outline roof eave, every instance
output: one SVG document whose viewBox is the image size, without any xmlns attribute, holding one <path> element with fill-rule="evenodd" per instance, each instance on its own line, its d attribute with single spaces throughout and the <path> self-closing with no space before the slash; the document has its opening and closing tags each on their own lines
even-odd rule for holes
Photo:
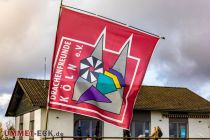
<svg viewBox="0 0 210 140">
<path fill-rule="evenodd" d="M 134 110 L 138 110 L 153 111 L 168 112 L 180 112 L 195 113 L 210 113 L 210 109 L 208 110 L 189 110 L 185 109 L 187 110 L 181 109 L 161 109 L 147 108 L 134 108 Z"/>
</svg>

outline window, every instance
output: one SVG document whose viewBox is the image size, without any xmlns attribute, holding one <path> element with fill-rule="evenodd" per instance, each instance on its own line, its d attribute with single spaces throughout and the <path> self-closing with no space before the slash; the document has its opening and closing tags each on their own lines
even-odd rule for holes
<svg viewBox="0 0 210 140">
<path fill-rule="evenodd" d="M 102 125 L 103 125 L 102 121 L 96 119 L 81 115 L 75 114 L 74 115 L 74 136 L 102 136 Z"/>
<path fill-rule="evenodd" d="M 29 130 L 33 131 L 34 133 L 34 112 L 30 112 L 30 117 Z M 34 138 L 33 132 L 32 135 L 33 136 L 29 136 L 29 140 L 33 140 Z"/>
<path fill-rule="evenodd" d="M 34 120 L 31 120 L 29 124 L 29 131 L 30 129 L 33 133 L 34 131 Z M 34 136 L 32 132 L 32 136 L 29 136 L 29 139 L 32 140 L 34 139 Z"/>
<path fill-rule="evenodd" d="M 29 126 L 29 130 L 34 131 L 34 120 L 31 120 Z"/>
<path fill-rule="evenodd" d="M 21 115 L 20 118 L 19 126 L 19 130 L 23 130 L 23 115 Z M 23 136 L 19 136 L 19 140 L 23 140 Z"/>
<path fill-rule="evenodd" d="M 23 123 L 20 123 L 19 126 L 19 130 L 23 130 Z"/>
<path fill-rule="evenodd" d="M 23 115 L 20 116 L 19 125 L 19 130 L 23 130 Z"/>
<path fill-rule="evenodd" d="M 77 136 L 102 136 L 102 123 L 100 121 L 96 120 L 77 120 L 74 125 L 74 135 Z"/>
<path fill-rule="evenodd" d="M 187 137 L 188 129 L 187 130 L 188 123 L 187 119 L 176 119 L 170 118 L 169 121 L 169 134 L 171 138 L 185 138 Z"/>
<path fill-rule="evenodd" d="M 101 121 L 97 120 L 92 120 L 86 119 L 88 120 L 79 120 L 75 121 L 74 126 L 74 135 L 77 136 L 102 136 L 102 125 Z"/>
<path fill-rule="evenodd" d="M 139 137 L 137 136 L 142 135 L 149 136 L 150 132 L 150 122 L 146 121 L 148 122 L 135 121 L 132 121 L 131 126 L 130 132 L 132 137 Z"/>
<path fill-rule="evenodd" d="M 150 132 L 150 128 L 151 116 L 151 112 L 149 111 L 134 111 L 133 119 L 131 123 L 130 129 L 130 133 L 132 137 L 137 137 L 141 135 L 145 136 L 149 136 Z"/>
<path fill-rule="evenodd" d="M 20 123 L 19 126 L 19 130 L 23 130 L 23 123 Z M 19 140 L 23 140 L 23 136 L 19 136 Z"/>
</svg>

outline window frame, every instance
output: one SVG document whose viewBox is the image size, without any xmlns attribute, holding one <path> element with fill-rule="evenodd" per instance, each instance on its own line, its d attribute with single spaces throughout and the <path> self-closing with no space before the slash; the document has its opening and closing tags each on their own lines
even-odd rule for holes
<svg viewBox="0 0 210 140">
<path fill-rule="evenodd" d="M 19 130 L 23 130 L 23 117 L 25 116 L 21 115 L 18 117 L 20 117 L 19 120 Z M 19 140 L 23 140 L 23 136 L 19 136 Z"/>
<path fill-rule="evenodd" d="M 151 130 L 151 122 L 147 121 L 141 121 L 135 120 L 131 122 L 130 132 L 132 137 L 138 137 L 140 135 L 145 135 L 146 133 L 145 130 L 149 130 L 150 131 L 146 134 L 148 135 L 150 134 Z M 137 127 L 136 129 L 136 123 L 140 123 L 143 124 L 142 127 L 142 132 L 139 133 L 141 134 L 136 135 L 137 132 L 136 131 Z M 148 124 L 148 129 L 146 128 L 146 124 Z"/>
<path fill-rule="evenodd" d="M 149 126 L 148 130 L 150 131 L 147 133 L 148 136 L 150 134 L 151 130 L 151 111 L 141 110 L 134 110 L 133 113 L 133 118 L 131 123 L 130 132 L 131 136 L 134 137 L 135 137 L 136 134 L 137 133 L 133 131 L 137 131 L 132 129 L 134 128 L 131 128 L 135 126 L 133 126 L 133 122 L 135 125 L 135 123 L 139 123 L 139 122 L 144 124 L 143 129 L 145 129 L 141 131 L 143 131 L 143 135 L 144 135 L 146 134 L 145 132 L 146 128 L 145 130 L 146 126 L 144 125 L 147 123 L 149 124 L 148 128 Z M 137 137 L 142 134 L 138 134 L 138 136 L 136 136 Z M 133 135 L 134 133 L 135 135 Z"/>
<path fill-rule="evenodd" d="M 29 129 L 30 130 L 32 131 L 32 135 L 29 136 L 29 140 L 34 140 L 34 126 L 35 122 L 34 117 L 34 111 L 32 111 L 31 113 L 30 111 L 30 116 Z M 31 127 L 32 127 L 32 128 L 31 129 Z"/>
<path fill-rule="evenodd" d="M 186 118 L 169 118 L 169 136 L 171 138 L 181 138 L 181 133 L 180 135 L 181 131 L 180 133 L 181 129 L 180 130 L 181 127 L 179 126 L 184 125 L 185 127 L 185 138 L 189 136 L 189 126 L 188 119 Z M 174 134 L 172 137 L 171 132 L 171 127 L 170 126 L 173 124 L 175 124 L 176 130 L 176 135 L 175 136 L 177 137 L 174 137 Z"/>
<path fill-rule="evenodd" d="M 79 125 L 81 126 L 82 121 L 86 121 L 90 124 L 88 124 L 89 126 L 88 135 L 91 136 L 91 135 L 94 136 L 93 130 L 93 128 L 94 130 L 93 125 L 94 120 L 97 124 L 98 121 L 100 125 L 99 136 L 103 136 L 103 122 L 97 119 L 91 118 L 86 116 L 75 114 L 74 115 L 74 133 L 73 131 L 74 136 L 77 136 L 77 127 L 78 129 L 77 125 L 77 123 L 79 127 Z"/>
</svg>

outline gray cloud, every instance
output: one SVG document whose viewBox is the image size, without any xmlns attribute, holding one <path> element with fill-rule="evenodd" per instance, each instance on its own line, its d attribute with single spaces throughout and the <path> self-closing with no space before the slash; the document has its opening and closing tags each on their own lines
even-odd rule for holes
<svg viewBox="0 0 210 140">
<path fill-rule="evenodd" d="M 56 23 L 58 12 L 59 7 L 58 2 L 52 1 L 42 1 L 40 0 L 31 2 L 33 1 L 21 0 L 23 1 L 1 1 L 0 8 L 1 17 L 0 28 L 0 47 L 1 45 L 0 58 L 1 62 L 0 85 L 1 85 L 0 90 L 2 92 L 11 92 L 12 87 L 17 77 L 43 77 L 44 67 L 44 57 L 47 57 L 48 63 L 48 72 L 50 65 L 51 60 L 51 56 L 53 49 L 53 42 L 55 34 Z M 50 10 L 53 8 L 55 10 Z"/>
</svg>

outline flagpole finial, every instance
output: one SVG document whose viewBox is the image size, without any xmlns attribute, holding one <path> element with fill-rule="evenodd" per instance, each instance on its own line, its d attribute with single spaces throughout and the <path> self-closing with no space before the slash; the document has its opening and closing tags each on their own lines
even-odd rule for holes
<svg viewBox="0 0 210 140">
<path fill-rule="evenodd" d="M 164 40 L 167 38 L 163 37 L 159 37 Z"/>
</svg>

